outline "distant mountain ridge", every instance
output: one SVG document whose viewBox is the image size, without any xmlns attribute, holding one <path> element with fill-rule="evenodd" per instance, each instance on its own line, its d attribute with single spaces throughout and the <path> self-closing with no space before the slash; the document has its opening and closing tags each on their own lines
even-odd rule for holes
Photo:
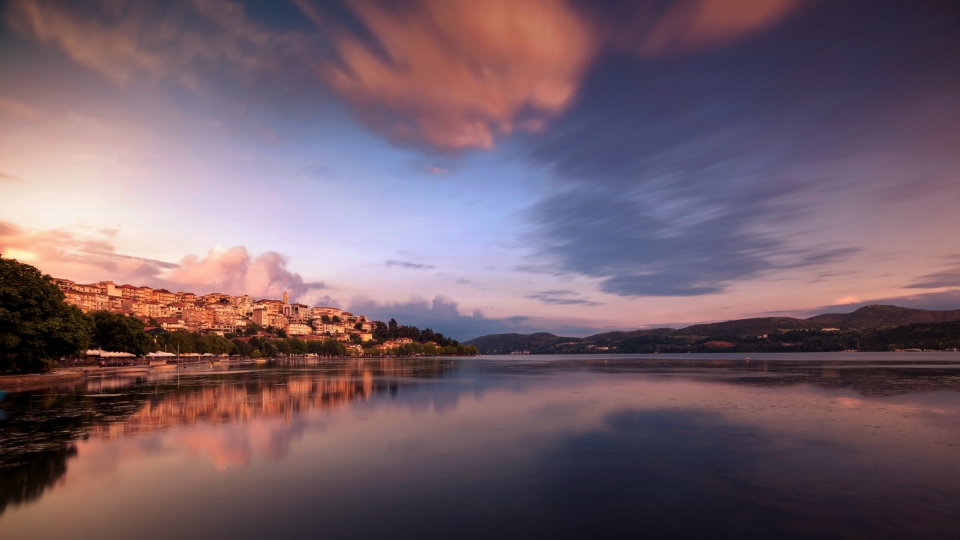
<svg viewBox="0 0 960 540">
<path fill-rule="evenodd" d="M 762 317 L 694 325 L 680 329 L 662 328 L 601 333 L 583 338 L 557 336 L 549 333 L 519 334 L 492 334 L 469 340 L 464 344 L 476 346 L 482 354 L 593 352 L 677 352 L 721 350 L 844 350 L 848 348 L 860 348 L 864 341 L 871 344 L 871 350 L 889 350 L 899 345 L 875 340 L 892 339 L 894 334 L 904 339 L 902 333 L 879 332 L 879 330 L 914 325 L 940 325 L 936 331 L 941 335 L 947 328 L 947 338 L 939 338 L 938 344 L 943 346 L 954 325 L 943 327 L 943 323 L 960 321 L 960 309 L 941 311 L 906 308 L 892 305 L 869 305 L 847 314 L 827 313 L 804 319 L 785 317 Z"/>
<path fill-rule="evenodd" d="M 828 313 L 815 316 L 805 320 L 821 324 L 827 324 L 845 326 L 855 328 L 870 328 L 875 327 L 898 326 L 921 323 L 936 323 L 960 320 L 960 309 L 939 311 L 907 308 L 891 305 L 869 305 L 847 314 Z"/>
</svg>

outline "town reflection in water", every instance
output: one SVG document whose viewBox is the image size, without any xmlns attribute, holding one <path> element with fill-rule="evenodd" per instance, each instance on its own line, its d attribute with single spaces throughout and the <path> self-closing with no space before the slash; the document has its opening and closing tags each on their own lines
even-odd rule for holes
<svg viewBox="0 0 960 540">
<path fill-rule="evenodd" d="M 203 371 L 164 370 L 90 378 L 58 388 L 5 394 L 0 408 L 0 538 L 161 538 L 197 536 L 251 538 L 275 535 L 353 537 L 554 537 L 613 536 L 756 538 L 956 537 L 960 514 L 960 362 L 952 355 L 861 356 L 791 355 L 752 358 L 694 357 L 565 357 L 490 359 L 369 359 Z"/>
<path fill-rule="evenodd" d="M 310 410 L 341 407 L 355 400 L 365 400 L 378 393 L 396 394 L 402 386 L 416 385 L 418 379 L 440 376 L 451 367 L 451 360 L 431 359 L 404 362 L 396 358 L 328 363 L 307 371 L 287 367 L 214 373 L 205 370 L 179 373 L 169 371 L 120 373 L 112 376 L 92 376 L 78 383 L 49 389 L 12 394 L 0 403 L 0 474 L 0 514 L 10 505 L 36 500 L 66 472 L 66 460 L 77 455 L 76 441 L 91 439 L 111 440 L 120 437 L 201 424 L 220 426 L 236 422 L 248 423 L 259 418 L 280 417 L 289 422 L 292 417 Z M 249 456 L 227 458 L 221 448 L 214 458 L 218 466 L 245 462 Z M 189 441 L 192 447 L 201 441 Z"/>
</svg>

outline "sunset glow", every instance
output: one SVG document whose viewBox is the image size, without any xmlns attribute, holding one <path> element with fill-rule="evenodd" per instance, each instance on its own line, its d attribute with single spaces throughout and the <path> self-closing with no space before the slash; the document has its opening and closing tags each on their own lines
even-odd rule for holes
<svg viewBox="0 0 960 540">
<path fill-rule="evenodd" d="M 928 309 L 960 308 L 960 44 L 960 10 L 947 3 L 681 0 L 643 3 L 464 1 L 457 0 L 236 2 L 232 0 L 81 2 L 11 0 L 0 7 L 0 252 L 59 278 L 85 283 L 103 280 L 202 293 L 216 292 L 330 305 L 385 321 L 392 317 L 464 340 L 491 333 L 549 331 L 569 335 L 774 315 L 805 316 L 881 303 Z"/>
</svg>

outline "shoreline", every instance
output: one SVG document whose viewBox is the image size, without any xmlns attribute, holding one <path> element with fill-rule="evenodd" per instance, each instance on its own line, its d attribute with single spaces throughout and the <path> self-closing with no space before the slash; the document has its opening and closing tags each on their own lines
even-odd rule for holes
<svg viewBox="0 0 960 540">
<path fill-rule="evenodd" d="M 72 382 L 85 378 L 86 374 L 82 370 L 66 369 L 61 370 L 55 370 L 49 373 L 6 375 L 0 375 L 0 390 L 9 391 L 14 391 L 30 389 L 67 382 Z"/>
<path fill-rule="evenodd" d="M 212 364 L 205 362 L 193 362 L 178 364 L 98 366 L 94 365 L 54 368 L 51 372 L 43 373 L 9 374 L 0 374 L 0 391 L 19 391 L 36 389 L 84 380 L 89 377 L 98 378 L 108 375 L 131 374 L 164 371 L 174 371 L 179 367 L 184 370 L 197 371 L 207 371 L 202 368 L 249 365 L 254 366 L 262 366 L 270 362 L 280 362 L 303 359 L 301 358 L 268 358 L 256 359 L 247 358 Z M 392 357 L 369 356 L 354 356 L 350 357 L 325 357 L 324 359 L 380 359 Z"/>
</svg>

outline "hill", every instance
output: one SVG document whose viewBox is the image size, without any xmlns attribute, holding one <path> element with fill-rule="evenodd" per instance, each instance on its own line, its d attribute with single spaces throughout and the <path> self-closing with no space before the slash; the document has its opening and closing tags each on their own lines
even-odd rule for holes
<svg viewBox="0 0 960 540">
<path fill-rule="evenodd" d="M 765 317 L 763 318 L 753 318 L 714 323 L 693 325 L 674 332 L 675 335 L 705 336 L 735 336 L 768 334 L 781 330 L 795 330 L 800 329 L 804 330 L 818 327 L 817 323 L 806 320 L 786 317 Z"/>
<path fill-rule="evenodd" d="M 531 353 L 535 354 L 600 353 L 628 353 L 740 351 L 835 351 L 852 349 L 881 351 L 911 348 L 951 349 L 960 345 L 960 310 L 940 311 L 913 309 L 887 305 L 871 305 L 847 314 L 828 313 L 804 319 L 781 317 L 754 318 L 695 325 L 680 329 L 663 328 L 629 331 L 606 332 L 582 338 L 557 336 L 551 333 L 486 335 L 466 342 L 477 347 L 481 354 Z"/>
<path fill-rule="evenodd" d="M 812 317 L 805 320 L 818 324 L 856 328 L 868 328 L 891 327 L 923 323 L 936 323 L 960 320 L 960 309 L 956 310 L 941 311 L 905 308 L 891 305 L 869 305 L 847 314 L 828 313 Z"/>
</svg>

